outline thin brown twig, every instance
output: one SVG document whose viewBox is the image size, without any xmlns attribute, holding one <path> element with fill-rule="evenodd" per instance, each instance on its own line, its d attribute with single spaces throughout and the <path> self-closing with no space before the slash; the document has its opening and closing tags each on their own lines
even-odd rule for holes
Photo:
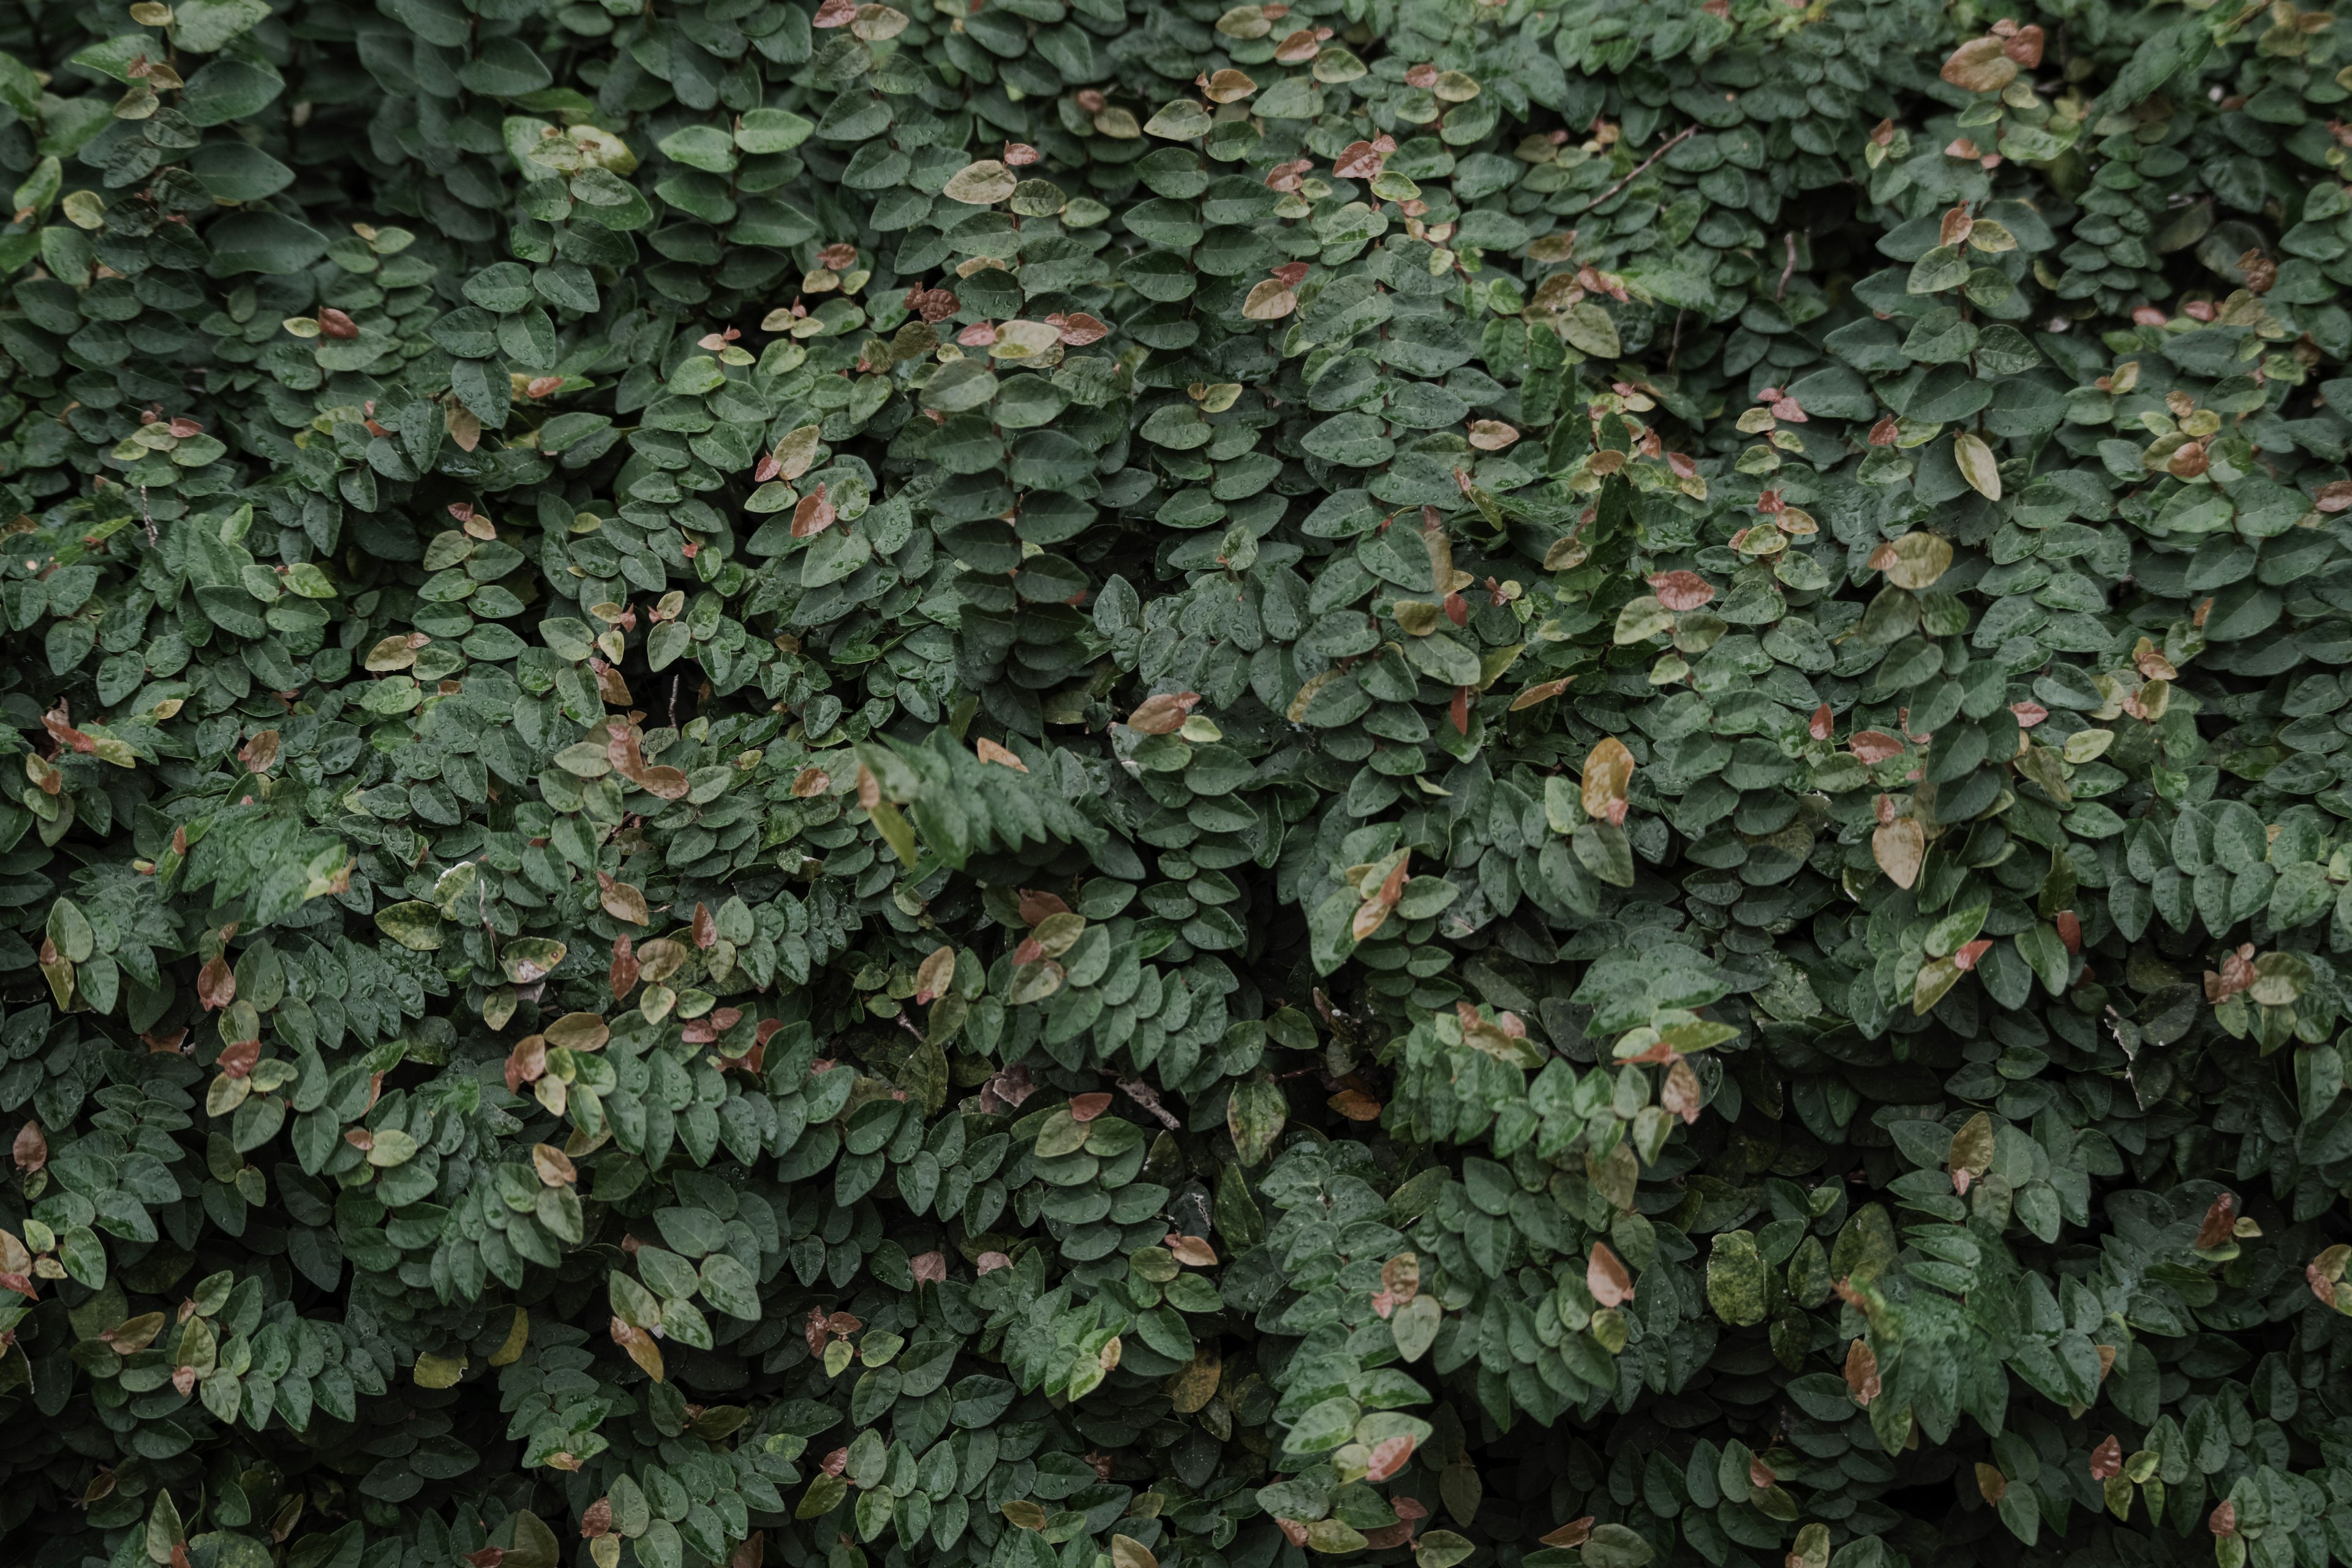
<svg viewBox="0 0 2352 1568">
<path fill-rule="evenodd" d="M 1776 302 L 1785 299 L 1785 293 L 1797 264 L 1797 237 L 1793 230 L 1784 233 L 1787 259 L 1775 295 Z"/>
<path fill-rule="evenodd" d="M 1591 212 L 1624 189 L 1675 146 L 1696 133 L 1700 127 L 1696 122 L 1676 134 L 1663 144 L 1650 156 L 1572 216 L 1581 216 Z"/>
</svg>

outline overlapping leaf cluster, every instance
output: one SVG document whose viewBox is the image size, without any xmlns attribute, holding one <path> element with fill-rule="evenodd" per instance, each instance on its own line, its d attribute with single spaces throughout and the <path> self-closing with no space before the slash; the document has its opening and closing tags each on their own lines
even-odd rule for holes
<svg viewBox="0 0 2352 1568">
<path fill-rule="evenodd" d="M 2352 58 L 2330 14 L 2226 0 L 2007 13 L 1967 0 L 1161 2 L 787 0 L 34 0 L 0 11 L 0 545 L 9 781 L 1 810 L 0 1542 L 39 1567 L 1298 1568 L 1316 1556 L 1432 1568 L 1854 1568 L 1989 1562 L 2352 1563 L 2352 1114 L 2336 1035 L 2352 923 Z"/>
</svg>

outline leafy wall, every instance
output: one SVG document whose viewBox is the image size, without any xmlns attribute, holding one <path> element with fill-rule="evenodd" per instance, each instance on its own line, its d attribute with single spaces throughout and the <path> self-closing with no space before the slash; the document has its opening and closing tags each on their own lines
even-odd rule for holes
<svg viewBox="0 0 2352 1568">
<path fill-rule="evenodd" d="M 20 1 L 1 9 L 0 545 L 7 790 L 0 816 L 0 1554 L 37 1568 L 1298 1568 L 1322 1558 L 1426 1568 L 2352 1563 L 2352 1121 L 2336 1035 L 2352 915 L 2350 111 L 2335 18 L 2277 5 L 1885 0 L 1321 0 L 1223 8 L 1203 0 L 377 0 Z"/>
</svg>

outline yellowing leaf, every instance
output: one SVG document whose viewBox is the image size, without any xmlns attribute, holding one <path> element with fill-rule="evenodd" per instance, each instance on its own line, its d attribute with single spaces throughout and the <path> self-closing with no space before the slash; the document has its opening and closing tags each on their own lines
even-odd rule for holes
<svg viewBox="0 0 2352 1568">
<path fill-rule="evenodd" d="M 1910 590 L 1925 589 L 1940 578 L 1952 563 L 1953 551 L 1950 542 L 1940 535 L 1916 529 L 1886 545 L 1883 545 L 1872 555 L 1872 564 L 1881 569 L 1893 585 Z"/>
<path fill-rule="evenodd" d="M 1948 1154 L 1948 1165 L 1958 1192 L 1965 1194 L 1970 1183 L 1989 1171 L 1994 1158 L 1996 1139 L 1988 1113 L 1979 1111 L 1969 1119 L 1951 1138 Z"/>
<path fill-rule="evenodd" d="M 904 31 L 908 24 L 908 16 L 890 6 L 877 3 L 859 5 L 851 31 L 857 37 L 869 43 L 887 40 Z"/>
<path fill-rule="evenodd" d="M 1243 313 L 1246 319 L 1256 321 L 1273 321 L 1288 317 L 1297 307 L 1296 292 L 1276 279 L 1267 279 L 1254 286 L 1244 301 Z"/>
<path fill-rule="evenodd" d="M 985 206 L 1009 199 L 1019 182 L 1002 161 L 989 159 L 973 162 L 950 178 L 940 193 L 951 200 L 971 205 Z"/>
<path fill-rule="evenodd" d="M 1151 136 L 1174 141 L 1191 140 L 1206 135 L 1213 123 L 1211 116 L 1197 101 L 1181 98 L 1164 106 L 1144 126 L 1144 131 Z"/>
<path fill-rule="evenodd" d="M 2005 56 L 2002 38 L 1988 35 L 1963 43 L 1948 58 L 1939 73 L 1944 80 L 1967 91 L 1985 93 L 1998 92 L 2018 76 L 2018 64 Z"/>
<path fill-rule="evenodd" d="M 1988 444 L 1973 432 L 1963 430 L 1956 434 L 1954 440 L 1955 461 L 1962 476 L 1971 488 L 1989 500 L 1999 501 L 2003 491 L 1995 456 Z"/>
<path fill-rule="evenodd" d="M 1924 826 L 1916 818 L 1905 817 L 1874 828 L 1872 840 L 1873 855 L 1877 866 L 1898 886 L 1908 889 L 1916 881 L 1927 846 Z"/>
<path fill-rule="evenodd" d="M 1417 637 L 1428 636 L 1437 630 L 1442 617 L 1441 606 L 1426 601 L 1400 599 L 1393 604 L 1393 614 L 1401 627 L 1410 635 Z"/>
<path fill-rule="evenodd" d="M 918 1005 L 922 1005 L 945 994 L 952 983 L 956 963 L 956 955 L 953 947 L 943 944 L 928 956 L 919 967 L 916 975 L 915 1001 Z"/>
<path fill-rule="evenodd" d="M 1174 1411 L 1181 1415 L 1193 1414 L 1206 1406 L 1220 1386 L 1222 1373 L 1222 1364 L 1218 1351 L 1213 1346 L 1199 1350 L 1192 1360 L 1171 1379 L 1166 1390 Z"/>
<path fill-rule="evenodd" d="M 501 1367 L 513 1364 L 520 1360 L 528 1344 L 530 1323 L 530 1312 L 522 1307 L 515 1307 L 508 1336 L 488 1358 L 488 1365 Z"/>
<path fill-rule="evenodd" d="M 1635 761 L 1630 750 L 1613 736 L 1606 736 L 1593 747 L 1582 769 L 1581 803 L 1587 816 L 1622 823 L 1626 813 L 1627 793 Z"/>
</svg>

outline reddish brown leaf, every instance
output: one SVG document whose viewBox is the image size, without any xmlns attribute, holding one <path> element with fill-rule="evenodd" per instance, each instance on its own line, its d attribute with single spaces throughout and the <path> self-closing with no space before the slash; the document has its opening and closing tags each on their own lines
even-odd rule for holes
<svg viewBox="0 0 2352 1568">
<path fill-rule="evenodd" d="M 1059 897 L 1048 892 L 1023 889 L 1019 897 L 1018 909 L 1021 919 L 1032 928 L 1054 914 L 1068 912 L 1068 904 Z"/>
<path fill-rule="evenodd" d="M 2233 952 L 2221 962 L 2221 974 L 2206 970 L 2206 1002 L 2225 1002 L 2253 984 L 2253 955 L 2249 952 Z"/>
<path fill-rule="evenodd" d="M 2111 1433 L 2094 1450 L 2089 1458 L 2090 1474 L 2095 1480 L 2104 1481 L 2121 1473 L 2123 1466 L 2123 1457 L 2118 1436 Z"/>
<path fill-rule="evenodd" d="M 1542 1536 L 1540 1540 L 1544 1546 L 1559 1549 L 1571 1549 L 1582 1546 L 1590 1538 L 1594 1523 L 1593 1516 L 1586 1516 L 1565 1524 Z"/>
<path fill-rule="evenodd" d="M 28 1121 L 16 1133 L 13 1145 L 13 1155 L 16 1167 L 19 1172 L 28 1175 L 43 1169 L 47 1162 L 49 1151 L 45 1134 L 37 1121 Z"/>
<path fill-rule="evenodd" d="M 2209 1530 L 2215 1537 L 2226 1537 L 2237 1534 L 2237 1511 L 2233 1501 L 2224 1500 L 2214 1509 L 2209 1518 Z"/>
<path fill-rule="evenodd" d="M 1381 173 L 1382 159 L 1370 143 L 1359 140 L 1345 147 L 1334 163 L 1333 171 L 1335 177 L 1350 180 L 1373 178 Z"/>
<path fill-rule="evenodd" d="M 1857 1339 L 1851 1342 L 1843 1366 L 1843 1376 L 1851 1394 L 1859 1405 L 1866 1407 L 1883 1390 L 1875 1353 L 1864 1341 Z"/>
<path fill-rule="evenodd" d="M 1129 727 L 1141 733 L 1152 735 L 1170 734 L 1179 729 L 1201 700 L 1200 693 L 1186 691 L 1172 694 L 1163 693 L 1148 698 L 1133 710 L 1127 721 Z"/>
<path fill-rule="evenodd" d="M 712 1043 L 740 1022 L 741 1015 L 740 1008 L 722 1007 L 688 1024 L 683 1037 L 688 1043 L 703 1044 Z"/>
<path fill-rule="evenodd" d="M 224 1075 L 235 1079 L 248 1077 L 259 1058 L 260 1042 L 257 1037 L 228 1043 L 225 1046 L 217 1060 L 217 1065 Z"/>
<path fill-rule="evenodd" d="M 1216 1253 L 1209 1242 L 1198 1237 L 1171 1233 L 1163 1244 L 1179 1262 L 1196 1268 L 1214 1267 L 1218 1261 Z"/>
<path fill-rule="evenodd" d="M 1665 609 L 1676 612 L 1696 610 L 1711 602 L 1716 596 L 1716 589 L 1696 573 L 1685 570 L 1676 570 L 1653 575 L 1646 581 Z"/>
<path fill-rule="evenodd" d="M 1688 1124 L 1696 1123 L 1704 1100 L 1703 1089 L 1696 1072 L 1685 1058 L 1676 1058 L 1670 1065 L 1660 1091 L 1659 1105 Z"/>
<path fill-rule="evenodd" d="M 2075 912 L 2070 910 L 2058 912 L 2053 919 L 2053 927 L 2070 954 L 2080 954 L 2083 945 L 2081 921 Z"/>
<path fill-rule="evenodd" d="M 1634 1299 L 1635 1290 L 1629 1273 L 1615 1253 L 1604 1243 L 1595 1241 L 1589 1256 L 1586 1281 L 1589 1292 L 1601 1307 L 1612 1307 Z"/>
<path fill-rule="evenodd" d="M 698 902 L 691 920 L 692 940 L 698 950 L 707 951 L 715 945 L 719 939 L 715 917 L 705 903 Z"/>
<path fill-rule="evenodd" d="M 827 498 L 828 485 L 820 482 L 814 492 L 803 498 L 795 508 L 791 527 L 791 535 L 797 539 L 812 537 L 830 528 L 837 519 L 837 510 Z"/>
<path fill-rule="evenodd" d="M 1874 764 L 1902 754 L 1905 750 L 1903 741 L 1879 731 L 1864 731 L 1853 734 L 1849 741 L 1849 746 L 1854 755 L 1865 764 Z"/>
<path fill-rule="evenodd" d="M 89 754 L 95 752 L 96 742 L 85 732 L 73 727 L 68 720 L 62 702 L 58 708 L 43 715 L 43 723 L 52 739 L 61 746 L 82 754 Z M 48 788 L 47 793 L 57 794 L 56 788 Z"/>
<path fill-rule="evenodd" d="M 226 1008 L 235 1000 L 236 986 L 234 972 L 224 955 L 217 955 L 202 966 L 197 980 L 197 992 L 203 1006 L 208 1011 Z"/>
<path fill-rule="evenodd" d="M 637 985 L 641 969 L 640 961 L 635 956 L 631 938 L 625 934 L 614 941 L 608 974 L 608 985 L 615 1001 L 624 1000 Z"/>
<path fill-rule="evenodd" d="M 1834 720 L 1831 706 L 1823 701 L 1814 711 L 1809 722 L 1809 732 L 1812 739 L 1819 741 L 1828 741 L 1833 736 Z"/>
<path fill-rule="evenodd" d="M 2203 1218 L 2194 1244 L 2198 1250 L 2208 1250 L 2221 1247 L 2231 1239 L 2236 1218 L 2236 1199 L 2232 1194 L 2225 1192 L 2210 1205 Z"/>
<path fill-rule="evenodd" d="M 1070 1101 L 1070 1109 L 1074 1121 L 1084 1123 L 1097 1119 L 1109 1109 L 1113 1097 L 1109 1092 L 1097 1091 L 1077 1095 Z"/>
<path fill-rule="evenodd" d="M 927 323 L 935 324 L 954 315 L 961 308 L 961 301 L 954 293 L 943 287 L 927 289 L 909 290 L 908 307 Z"/>
<path fill-rule="evenodd" d="M 1416 1447 L 1415 1438 L 1407 1433 L 1388 1438 L 1372 1447 L 1370 1463 L 1365 1479 L 1372 1482 L 1385 1481 L 1399 1473 L 1411 1459 Z"/>
<path fill-rule="evenodd" d="M 985 1090 L 1007 1106 L 1017 1107 L 1035 1092 L 1035 1087 L 1024 1064 L 1016 1062 L 1007 1066 L 989 1080 Z"/>
<path fill-rule="evenodd" d="M 544 1075 L 546 1045 L 543 1035 L 532 1035 L 518 1042 L 509 1053 L 505 1068 L 505 1080 L 509 1093 L 520 1093 L 522 1085 L 536 1081 Z"/>
<path fill-rule="evenodd" d="M 944 1253 L 937 1248 L 916 1256 L 911 1261 L 912 1275 L 917 1283 L 942 1284 L 947 1277 L 947 1267 Z"/>
<path fill-rule="evenodd" d="M 360 336 L 360 329 L 347 313 L 332 308 L 322 308 L 319 312 L 318 319 L 321 335 L 328 338 L 348 340 Z"/>
<path fill-rule="evenodd" d="M 1328 1108 L 1344 1118 L 1360 1122 L 1377 1121 L 1382 1113 L 1383 1107 L 1376 1098 L 1359 1089 L 1346 1088 L 1332 1095 L 1327 1102 Z"/>
<path fill-rule="evenodd" d="M 1970 972 L 1990 949 L 1992 945 L 1990 939 L 1977 939 L 1962 945 L 1953 955 L 1956 967 L 1964 973 Z"/>
</svg>

